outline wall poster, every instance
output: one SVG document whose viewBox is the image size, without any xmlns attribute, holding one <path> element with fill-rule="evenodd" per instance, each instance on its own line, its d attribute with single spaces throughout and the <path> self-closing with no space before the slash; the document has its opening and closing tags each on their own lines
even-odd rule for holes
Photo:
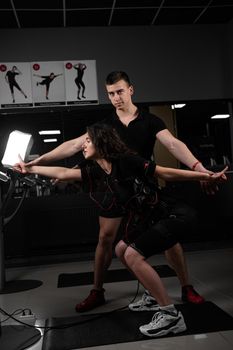
<svg viewBox="0 0 233 350">
<path fill-rule="evenodd" d="M 95 61 L 91 60 L 78 60 L 76 61 L 68 61 L 64 62 L 65 77 L 66 91 L 66 99 L 68 105 L 76 105 L 83 104 L 81 105 L 92 104 L 97 104 L 98 102 L 97 88 L 96 67 Z"/>
<path fill-rule="evenodd" d="M 0 63 L 0 109 L 10 108 L 33 107 L 53 106 L 76 105 L 83 105 L 98 104 L 97 78 L 96 69 L 96 60 L 68 60 L 66 61 L 54 61 L 42 62 L 38 61 L 30 62 L 20 62 Z"/>
<path fill-rule="evenodd" d="M 0 108 L 6 108 L 33 107 L 32 95 L 31 82 L 31 75 L 30 66 L 28 63 L 18 62 L 12 62 L 10 63 L 0 63 Z"/>
</svg>

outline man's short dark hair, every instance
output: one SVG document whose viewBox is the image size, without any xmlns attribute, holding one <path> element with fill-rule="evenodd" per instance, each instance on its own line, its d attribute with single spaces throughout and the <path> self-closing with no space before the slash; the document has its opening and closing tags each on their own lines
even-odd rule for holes
<svg viewBox="0 0 233 350">
<path fill-rule="evenodd" d="M 114 71 L 110 73 L 107 76 L 105 81 L 106 85 L 111 85 L 116 83 L 121 80 L 123 80 L 128 83 L 129 87 L 131 84 L 128 74 L 123 71 Z"/>
</svg>

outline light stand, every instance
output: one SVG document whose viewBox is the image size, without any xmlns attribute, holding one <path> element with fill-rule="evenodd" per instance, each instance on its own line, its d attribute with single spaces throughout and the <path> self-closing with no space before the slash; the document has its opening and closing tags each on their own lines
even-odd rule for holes
<svg viewBox="0 0 233 350">
<path fill-rule="evenodd" d="M 23 161 L 27 157 L 30 152 L 33 142 L 32 135 L 27 133 L 22 132 L 17 130 L 13 130 L 9 135 L 8 140 L 4 154 L 2 160 L 2 165 L 9 170 L 5 173 L 0 171 L 0 182 L 8 182 L 9 184 L 7 193 L 4 199 L 0 185 L 0 294 L 12 293 L 22 291 L 38 287 L 43 283 L 40 281 L 34 281 L 24 280 L 12 281 L 6 282 L 4 264 L 5 264 L 4 257 L 4 227 L 14 216 L 19 209 L 25 197 L 27 192 L 26 187 L 34 185 L 35 183 L 29 179 L 26 181 L 27 178 L 21 176 L 15 172 L 11 170 L 18 161 L 19 163 L 20 157 Z M 13 214 L 6 218 L 5 215 L 8 204 L 12 200 L 12 195 L 15 189 L 15 184 L 17 179 L 23 182 L 24 190 L 22 198 Z"/>
<path fill-rule="evenodd" d="M 19 292 L 27 290 L 36 288 L 42 285 L 42 282 L 37 280 L 26 280 L 6 281 L 5 274 L 5 264 L 4 241 L 4 227 L 14 216 L 18 211 L 21 206 L 26 195 L 29 184 L 33 185 L 35 184 L 32 180 L 23 177 L 21 178 L 15 173 L 12 170 L 10 175 L 5 174 L 5 181 L 3 180 L 4 176 L 4 173 L 1 172 L 0 180 L 0 294 L 5 294 Z M 7 217 L 5 217 L 6 210 L 11 199 L 15 188 L 15 184 L 17 179 L 23 183 L 24 187 L 24 192 L 20 201 L 14 213 Z M 8 190 L 4 199 L 3 197 L 2 188 L 1 183 L 2 181 L 10 183 L 9 184 Z"/>
<path fill-rule="evenodd" d="M 18 211 L 21 206 L 30 186 L 35 185 L 35 182 L 28 178 L 24 177 L 20 177 L 20 175 L 11 170 L 7 170 L 7 172 L 0 172 L 0 294 L 20 292 L 38 287 L 43 283 L 41 281 L 33 280 L 28 280 L 6 281 L 5 274 L 4 233 L 4 227 L 14 216 Z M 0 348 L 10 350 L 25 349 L 30 347 L 41 339 L 41 331 L 35 327 L 31 327 L 27 325 L 9 325 L 3 326 L 0 322 Z M 13 131 L 9 136 L 7 146 L 2 161 L 3 166 L 8 169 L 13 167 L 19 160 L 19 155 L 24 160 L 32 145 L 32 138 L 30 134 L 26 134 L 19 131 Z M 12 214 L 6 217 L 6 210 L 14 192 L 16 181 L 22 182 L 24 191 L 21 199 L 17 207 Z M 3 183 L 7 183 L 8 185 L 7 193 L 3 194 L 2 188 Z M 5 310 L 1 310 L 3 314 Z"/>
</svg>

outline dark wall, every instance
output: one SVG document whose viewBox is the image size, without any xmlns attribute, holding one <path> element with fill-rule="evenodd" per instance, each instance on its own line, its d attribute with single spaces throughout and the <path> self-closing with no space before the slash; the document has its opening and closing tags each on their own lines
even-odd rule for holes
<svg viewBox="0 0 233 350">
<path fill-rule="evenodd" d="M 5 253 L 6 258 L 19 257 L 29 257 L 41 255 L 52 254 L 78 253 L 83 252 L 93 251 L 98 239 L 98 218 L 97 209 L 87 194 L 77 194 L 55 195 L 47 197 L 33 198 L 26 198 L 17 214 L 13 218 L 4 228 Z M 6 218 L 13 213 L 19 203 L 20 199 L 12 199 L 9 206 L 6 214 Z"/>
<path fill-rule="evenodd" d="M 0 30 L 1 44 L 0 61 L 5 62 L 55 61 L 71 59 L 95 59 L 97 64 L 97 75 L 100 105 L 108 102 L 104 89 L 104 79 L 108 72 L 118 69 L 126 70 L 129 74 L 136 89 L 135 96 L 135 102 L 156 102 L 229 98 L 233 96 L 232 85 L 232 77 L 229 73 L 232 65 L 232 36 L 233 28 L 229 25 L 182 25 L 184 26 L 134 27 L 108 27 L 64 28 Z"/>
</svg>

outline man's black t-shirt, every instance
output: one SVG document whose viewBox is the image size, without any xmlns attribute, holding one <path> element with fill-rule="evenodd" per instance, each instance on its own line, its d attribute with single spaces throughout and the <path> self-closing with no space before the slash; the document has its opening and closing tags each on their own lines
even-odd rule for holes
<svg viewBox="0 0 233 350">
<path fill-rule="evenodd" d="M 152 158 L 157 133 L 167 128 L 163 120 L 155 115 L 150 113 L 144 109 L 139 109 L 137 118 L 131 121 L 128 126 L 125 126 L 119 119 L 115 111 L 110 115 L 101 121 L 99 122 L 105 124 L 112 126 L 116 130 L 119 135 L 121 139 L 130 149 L 134 151 L 142 157 L 148 160 Z M 85 163 L 85 159 L 80 151 L 81 161 L 80 159 L 79 163 L 81 167 L 83 162 Z"/>
<path fill-rule="evenodd" d="M 107 124 L 112 125 L 116 130 L 121 138 L 129 148 L 137 152 L 141 156 L 146 159 L 151 159 L 152 154 L 156 139 L 156 134 L 162 130 L 166 129 L 165 123 L 158 117 L 142 109 L 139 109 L 138 117 L 131 121 L 128 126 L 125 126 L 119 119 L 115 111 L 110 117 L 106 118 L 103 122 Z"/>
<path fill-rule="evenodd" d="M 15 78 L 18 74 L 19 76 L 19 73 L 10 71 L 9 70 L 6 74 L 7 78 L 8 76 L 8 81 L 10 85 L 14 84 L 16 82 Z"/>
</svg>

